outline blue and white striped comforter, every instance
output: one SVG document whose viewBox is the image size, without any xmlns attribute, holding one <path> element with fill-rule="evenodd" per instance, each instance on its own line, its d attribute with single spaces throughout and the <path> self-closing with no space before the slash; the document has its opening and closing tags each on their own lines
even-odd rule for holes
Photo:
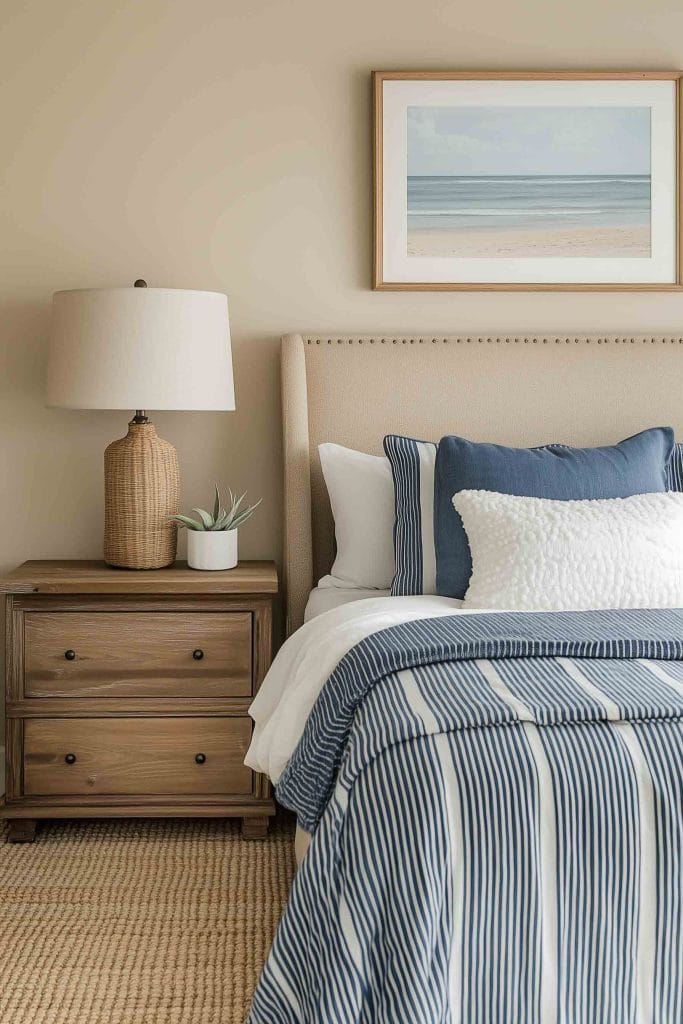
<svg viewBox="0 0 683 1024">
<path fill-rule="evenodd" d="M 682 1024 L 683 1015 L 683 614 L 681 610 L 452 616 L 411 622 L 373 634 L 349 651 L 325 685 L 276 793 L 314 834 L 254 998 L 250 1024 L 385 1022 L 389 1024 Z"/>
</svg>

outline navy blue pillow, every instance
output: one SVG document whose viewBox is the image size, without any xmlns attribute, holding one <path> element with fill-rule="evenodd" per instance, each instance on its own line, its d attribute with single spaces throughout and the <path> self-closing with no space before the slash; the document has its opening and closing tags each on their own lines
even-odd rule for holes
<svg viewBox="0 0 683 1024">
<path fill-rule="evenodd" d="M 669 462 L 674 445 L 674 434 L 670 427 L 660 427 L 644 431 L 613 446 L 593 448 L 577 448 L 556 444 L 530 449 L 517 449 L 494 444 L 472 442 L 457 436 L 446 436 L 439 442 L 435 466 L 434 523 L 436 561 L 436 590 L 439 595 L 464 598 L 472 569 L 470 550 L 462 521 L 452 504 L 453 494 L 464 489 L 477 489 L 522 496 L 567 500 L 626 497 L 636 494 L 667 491 L 669 484 Z"/>
</svg>

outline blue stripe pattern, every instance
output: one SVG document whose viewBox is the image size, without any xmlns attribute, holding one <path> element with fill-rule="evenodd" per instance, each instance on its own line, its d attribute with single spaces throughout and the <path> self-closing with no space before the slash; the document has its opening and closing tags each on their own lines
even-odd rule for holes
<svg viewBox="0 0 683 1024">
<path fill-rule="evenodd" d="M 389 435 L 384 438 L 384 449 L 391 466 L 394 483 L 395 501 L 394 539 L 395 571 L 391 591 L 392 596 L 400 596 L 436 593 L 435 572 L 425 576 L 426 553 L 424 549 L 423 530 L 426 526 L 431 545 L 430 560 L 434 561 L 433 518 L 433 506 L 428 509 L 422 509 L 422 492 L 430 494 L 433 501 L 434 483 L 434 461 L 437 445 L 397 435 Z"/>
<path fill-rule="evenodd" d="M 409 622 L 377 632 L 356 645 L 337 666 L 315 704 L 300 743 L 280 779 L 276 793 L 280 802 L 296 812 L 303 827 L 313 832 L 329 798 L 356 709 L 377 680 L 388 674 L 442 662 L 458 663 L 484 659 L 553 658 L 633 659 L 638 658 L 683 659 L 683 611 L 672 609 L 583 612 L 497 613 L 478 615 L 456 615 Z M 546 686 L 540 724 L 551 724 L 580 715 L 586 720 L 607 717 L 603 705 L 584 699 L 583 704 L 562 704 Z M 481 725 L 513 721 L 517 716 L 504 704 L 503 719 L 495 719 L 495 695 L 485 686 L 481 696 L 486 716 Z M 473 723 L 464 715 L 456 721 L 460 729 Z M 451 717 L 458 711 L 457 699 L 450 706 Z M 457 672 L 457 686 L 465 683 Z M 642 699 L 647 701 L 647 686 Z"/>
<path fill-rule="evenodd" d="M 644 909 L 645 913 L 656 914 L 655 1008 L 657 1012 L 653 1019 L 659 1024 L 683 1020 L 683 937 L 680 924 L 683 914 L 683 785 L 681 781 L 681 766 L 683 762 L 683 735 L 678 723 L 660 723 L 659 729 L 652 730 L 644 723 L 635 725 L 634 730 L 644 752 L 655 790 L 656 808 L 657 889 L 654 905 Z M 673 947 L 670 940 L 671 934 L 678 935 L 678 944 Z"/>
<path fill-rule="evenodd" d="M 558 940 L 557 1019 L 566 1022 L 586 1020 L 586 1005 L 593 1021 L 631 1021 L 635 1019 L 635 981 L 632 958 L 636 944 L 639 906 L 637 887 L 639 864 L 637 788 L 628 753 L 616 733 L 591 722 L 580 729 L 545 729 L 541 736 L 551 772 L 557 813 L 557 838 Z"/>
<path fill-rule="evenodd" d="M 680 492 L 683 491 L 683 444 L 678 443 L 673 446 L 672 453 L 668 465 L 668 490 Z"/>
<path fill-rule="evenodd" d="M 254 997 L 249 1024 L 292 1024 L 296 1022 L 451 1024 L 681 1024 L 683 1013 L 683 612 L 676 610 L 458 616 L 410 622 L 378 632 L 351 649 L 326 683 L 276 794 L 298 813 L 300 823 L 314 834 Z"/>
</svg>

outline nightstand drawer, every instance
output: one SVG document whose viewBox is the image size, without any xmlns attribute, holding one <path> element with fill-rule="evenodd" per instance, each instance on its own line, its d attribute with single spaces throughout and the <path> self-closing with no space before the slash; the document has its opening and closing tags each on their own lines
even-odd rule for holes
<svg viewBox="0 0 683 1024">
<path fill-rule="evenodd" d="M 196 795 L 250 795 L 252 788 L 252 772 L 242 764 L 252 734 L 250 720 L 245 718 L 197 718 L 29 719 L 24 722 L 24 795 L 28 797 L 50 796 L 147 795 L 151 796 Z"/>
<path fill-rule="evenodd" d="M 26 612 L 24 628 L 24 693 L 26 697 L 122 697 L 169 697 L 176 696 L 211 697 L 250 696 L 252 691 L 252 618 L 250 612 L 37 612 Z"/>
</svg>

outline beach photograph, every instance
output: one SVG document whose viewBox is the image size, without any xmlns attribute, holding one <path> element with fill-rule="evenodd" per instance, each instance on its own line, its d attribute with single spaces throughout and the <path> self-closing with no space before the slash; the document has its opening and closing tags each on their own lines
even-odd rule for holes
<svg viewBox="0 0 683 1024">
<path fill-rule="evenodd" d="M 459 107 L 409 106 L 407 110 L 407 257 L 523 258 L 568 257 L 620 258 L 651 257 L 651 112 L 648 106 L 504 107 Z"/>
</svg>

